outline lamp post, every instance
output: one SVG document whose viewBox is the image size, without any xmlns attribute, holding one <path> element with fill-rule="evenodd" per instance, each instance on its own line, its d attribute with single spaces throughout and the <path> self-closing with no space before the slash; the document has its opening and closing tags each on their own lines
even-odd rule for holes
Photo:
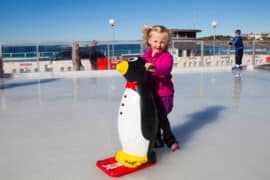
<svg viewBox="0 0 270 180">
<path fill-rule="evenodd" d="M 111 42 L 112 46 L 112 59 L 114 56 L 114 48 L 115 34 L 115 29 L 114 31 L 115 23 L 116 23 L 115 19 L 111 18 L 110 20 L 109 18 L 109 24 L 111 25 L 112 29 L 112 44 Z M 109 61 L 108 63 L 108 70 L 109 68 Z"/>
<path fill-rule="evenodd" d="M 213 28 L 213 55 L 215 55 L 215 40 L 216 42 L 215 28 L 217 27 L 217 23 L 214 19 L 214 21 L 212 21 L 211 25 Z"/>
</svg>

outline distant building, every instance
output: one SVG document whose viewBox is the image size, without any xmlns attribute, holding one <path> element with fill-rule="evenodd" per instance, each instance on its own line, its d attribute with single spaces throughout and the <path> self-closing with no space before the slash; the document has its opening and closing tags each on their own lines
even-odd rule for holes
<svg viewBox="0 0 270 180">
<path fill-rule="evenodd" d="M 189 40 L 191 39 L 192 40 L 196 39 L 197 35 L 196 37 L 196 33 L 201 32 L 201 30 L 195 29 L 170 29 L 172 39 L 175 40 L 185 40 L 189 39 Z"/>
<path fill-rule="evenodd" d="M 178 57 L 181 57 L 192 56 L 195 54 L 196 42 L 195 40 L 197 39 L 197 33 L 201 32 L 201 30 L 195 29 L 170 29 L 171 35 L 171 47 L 177 49 L 178 49 Z"/>
<path fill-rule="evenodd" d="M 258 33 L 256 34 L 252 33 L 248 33 L 250 34 L 245 34 L 243 35 L 242 33 L 242 36 L 246 37 L 248 41 L 249 40 L 257 40 L 261 41 L 266 40 L 270 40 L 270 33 Z"/>
</svg>

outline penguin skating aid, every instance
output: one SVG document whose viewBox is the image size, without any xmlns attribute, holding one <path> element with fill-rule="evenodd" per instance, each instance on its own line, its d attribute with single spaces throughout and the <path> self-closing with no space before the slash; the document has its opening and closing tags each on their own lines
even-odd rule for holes
<svg viewBox="0 0 270 180">
<path fill-rule="evenodd" d="M 151 92 L 144 82 L 148 73 L 144 66 L 146 62 L 145 60 L 139 57 L 130 57 L 127 61 L 123 61 L 117 65 L 116 69 L 124 76 L 127 81 L 124 93 L 123 94 L 119 109 L 118 118 L 118 132 L 120 140 L 122 146 L 122 150 L 118 151 L 115 157 L 111 157 L 106 159 L 100 160 L 96 162 L 97 167 L 99 168 L 108 175 L 113 177 L 117 177 L 131 173 L 153 165 L 156 161 L 156 157 L 153 148 L 158 126 L 158 120 L 156 106 L 153 98 Z"/>
<path fill-rule="evenodd" d="M 135 168 L 131 168 L 123 166 L 123 165 L 115 160 L 115 157 L 111 157 L 109 158 L 105 158 L 107 159 L 100 160 L 96 162 L 96 166 L 100 169 L 106 174 L 109 176 L 114 177 L 119 177 L 135 172 L 149 167 L 154 165 L 155 163 L 155 162 L 144 164 L 146 165 L 142 165 Z"/>
</svg>

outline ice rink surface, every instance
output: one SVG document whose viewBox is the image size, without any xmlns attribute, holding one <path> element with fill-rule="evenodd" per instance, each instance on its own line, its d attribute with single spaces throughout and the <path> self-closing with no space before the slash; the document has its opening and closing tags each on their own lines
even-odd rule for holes
<svg viewBox="0 0 270 180">
<path fill-rule="evenodd" d="M 117 132 L 117 115 L 119 105 L 124 88 L 125 80 L 119 75 L 102 77 L 45 79 L 37 80 L 2 80 L 0 87 L 0 180 L 102 180 L 111 179 L 95 167 L 96 160 L 112 156 L 121 148 Z M 125 180 L 166 180 L 170 179 L 199 180 L 270 180 L 270 152 L 270 71 L 247 71 L 242 73 L 242 78 L 235 78 L 230 72 L 174 74 L 173 79 L 175 86 L 175 105 L 173 111 L 169 116 L 172 128 L 181 144 L 181 149 L 173 153 L 168 148 L 156 149 L 158 163 L 152 167 L 121 178 Z"/>
</svg>

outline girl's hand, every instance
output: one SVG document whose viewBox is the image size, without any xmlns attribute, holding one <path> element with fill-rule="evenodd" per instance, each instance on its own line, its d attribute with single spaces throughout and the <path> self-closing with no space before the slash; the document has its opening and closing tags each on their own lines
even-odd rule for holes
<svg viewBox="0 0 270 180">
<path fill-rule="evenodd" d="M 152 72 L 156 72 L 156 68 L 155 68 L 154 64 L 150 63 L 146 62 L 148 63 L 145 63 L 145 67 L 146 71 Z"/>
</svg>

